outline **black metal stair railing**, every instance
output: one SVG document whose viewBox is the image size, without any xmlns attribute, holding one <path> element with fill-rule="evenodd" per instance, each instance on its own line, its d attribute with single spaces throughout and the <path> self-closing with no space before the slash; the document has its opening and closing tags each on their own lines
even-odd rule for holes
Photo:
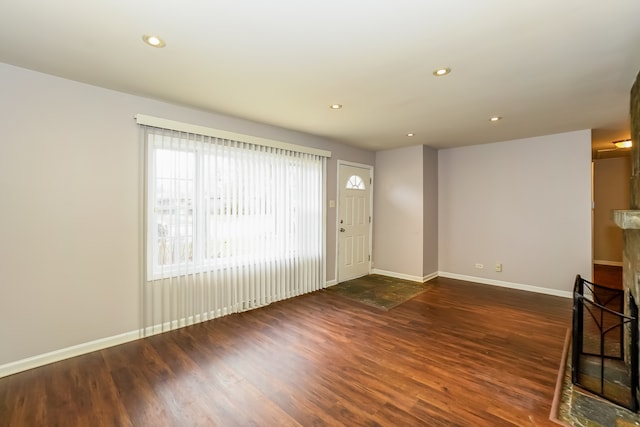
<svg viewBox="0 0 640 427">
<path fill-rule="evenodd" d="M 572 382 L 580 387 L 619 405 L 638 412 L 637 392 L 638 388 L 638 310 L 633 297 L 629 294 L 628 307 L 628 314 L 624 315 L 625 307 L 625 294 L 623 290 L 613 289 L 595 284 L 584 279 L 578 275 L 575 280 L 573 298 L 572 365 Z"/>
</svg>

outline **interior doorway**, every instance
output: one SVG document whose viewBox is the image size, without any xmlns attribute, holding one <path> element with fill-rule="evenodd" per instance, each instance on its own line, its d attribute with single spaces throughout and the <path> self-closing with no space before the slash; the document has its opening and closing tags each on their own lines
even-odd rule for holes
<svg viewBox="0 0 640 427">
<path fill-rule="evenodd" d="M 337 252 L 338 256 L 337 269 L 337 283 L 369 274 L 371 263 L 372 198 L 373 166 L 338 161 L 338 183 Z"/>
<path fill-rule="evenodd" d="M 594 158 L 592 165 L 592 187 L 593 207 L 592 211 L 593 241 L 593 281 L 598 284 L 609 286 L 618 289 L 622 289 L 622 270 L 623 238 L 622 230 L 612 220 L 612 210 L 629 209 L 630 203 L 630 188 L 631 164 L 629 155 L 620 155 L 604 158 Z"/>
<path fill-rule="evenodd" d="M 593 167 L 594 231 L 594 264 L 621 266 L 622 262 L 623 243 L 622 230 L 613 222 L 611 214 L 612 210 L 629 209 L 630 203 L 630 181 L 631 173 L 630 156 L 593 160 Z"/>
</svg>

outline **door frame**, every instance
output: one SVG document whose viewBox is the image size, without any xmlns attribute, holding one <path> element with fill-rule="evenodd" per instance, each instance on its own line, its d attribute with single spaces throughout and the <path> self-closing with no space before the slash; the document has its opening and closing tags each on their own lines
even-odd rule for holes
<svg viewBox="0 0 640 427">
<path fill-rule="evenodd" d="M 372 235 L 374 216 L 373 209 L 374 193 L 373 189 L 374 177 L 374 166 L 370 165 L 337 159 L 336 178 L 336 188 L 337 186 L 336 199 L 335 226 L 335 270 L 334 275 L 336 284 L 340 283 L 339 268 L 340 268 L 339 237 L 339 230 L 340 226 L 339 222 L 340 204 L 342 187 L 340 183 L 340 170 L 342 165 L 361 168 L 369 170 L 371 181 L 369 185 L 370 197 L 370 203 L 369 210 L 371 218 L 371 222 L 369 224 L 369 252 L 371 256 L 368 262 L 368 272 L 371 273 L 373 264 Z"/>
</svg>

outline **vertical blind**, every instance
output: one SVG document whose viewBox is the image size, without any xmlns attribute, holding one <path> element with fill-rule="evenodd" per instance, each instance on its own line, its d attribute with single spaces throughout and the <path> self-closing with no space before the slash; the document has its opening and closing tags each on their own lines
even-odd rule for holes
<svg viewBox="0 0 640 427">
<path fill-rule="evenodd" d="M 146 155 L 146 273 L 143 285 L 143 317 L 145 334 L 161 332 L 225 315 L 258 307 L 325 287 L 325 237 L 324 179 L 326 158 L 322 155 L 177 130 L 142 125 L 141 133 Z"/>
</svg>

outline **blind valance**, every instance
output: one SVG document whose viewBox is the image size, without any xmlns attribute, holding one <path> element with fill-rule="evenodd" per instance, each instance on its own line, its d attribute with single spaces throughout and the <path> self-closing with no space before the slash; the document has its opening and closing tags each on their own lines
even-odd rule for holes
<svg viewBox="0 0 640 427">
<path fill-rule="evenodd" d="M 236 141 L 262 146 L 281 149 L 296 152 L 315 155 L 323 157 L 331 157 L 330 151 L 264 138 L 230 132 L 213 128 L 160 118 L 141 114 L 136 114 L 135 118 L 138 124 L 152 127 L 194 134 Z"/>
</svg>

